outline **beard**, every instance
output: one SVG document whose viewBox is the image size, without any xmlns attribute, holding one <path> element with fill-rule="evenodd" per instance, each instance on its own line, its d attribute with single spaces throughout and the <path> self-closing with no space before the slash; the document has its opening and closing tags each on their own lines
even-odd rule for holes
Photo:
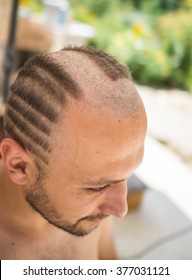
<svg viewBox="0 0 192 280">
<path fill-rule="evenodd" d="M 69 221 L 65 219 L 58 213 L 54 204 L 50 199 L 43 184 L 43 180 L 44 176 L 39 175 L 35 183 L 28 189 L 27 190 L 25 194 L 26 198 L 26 201 L 29 203 L 33 210 L 37 212 L 52 225 L 70 234 L 77 236 L 85 236 L 90 233 L 99 226 L 98 225 L 97 223 L 95 226 L 94 222 L 89 228 L 90 229 L 84 229 L 83 224 L 86 222 L 93 222 L 97 219 L 101 220 L 107 217 L 107 216 L 102 214 L 92 215 L 86 216 L 79 219 L 74 223 L 72 223 Z"/>
</svg>

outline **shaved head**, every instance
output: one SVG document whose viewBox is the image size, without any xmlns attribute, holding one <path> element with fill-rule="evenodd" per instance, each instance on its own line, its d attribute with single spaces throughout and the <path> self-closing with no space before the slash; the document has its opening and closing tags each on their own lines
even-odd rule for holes
<svg viewBox="0 0 192 280">
<path fill-rule="evenodd" d="M 142 106 L 142 102 L 133 83 L 131 75 L 128 68 L 118 62 L 112 57 L 97 50 L 88 48 L 82 48 L 78 51 L 74 48 L 70 49 L 64 49 L 69 51 L 62 57 L 61 52 L 53 53 L 52 56 L 58 63 L 61 63 L 80 88 L 84 99 L 87 102 L 91 102 L 91 105 L 99 109 L 111 109 L 115 113 L 133 118 L 138 114 Z"/>
<path fill-rule="evenodd" d="M 134 86 L 129 70 L 109 55 L 99 50 L 88 47 L 68 47 L 58 52 L 37 56 L 29 60 L 20 71 L 17 78 L 11 87 L 11 92 L 4 118 L 4 128 L 5 136 L 15 140 L 28 151 L 32 154 L 39 168 L 48 164 L 52 148 L 50 139 L 55 126 L 61 117 L 67 108 L 68 101 L 72 98 L 78 101 L 82 100 L 98 110 L 109 110 L 115 114 L 128 117 L 131 119 L 135 119 L 143 107 L 142 102 Z"/>
</svg>

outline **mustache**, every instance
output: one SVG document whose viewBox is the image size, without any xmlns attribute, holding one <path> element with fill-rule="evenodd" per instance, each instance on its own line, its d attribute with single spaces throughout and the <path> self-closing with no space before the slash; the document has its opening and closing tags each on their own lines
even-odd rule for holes
<svg viewBox="0 0 192 280">
<path fill-rule="evenodd" d="M 103 219 L 108 217 L 108 215 L 100 214 L 96 214 L 98 215 L 92 215 L 84 217 L 78 220 L 78 223 L 85 220 L 88 221 L 92 221 L 96 219 Z"/>
</svg>

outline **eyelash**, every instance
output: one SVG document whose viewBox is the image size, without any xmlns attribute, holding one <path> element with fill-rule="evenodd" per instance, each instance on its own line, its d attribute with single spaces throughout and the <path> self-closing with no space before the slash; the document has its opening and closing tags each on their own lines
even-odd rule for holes
<svg viewBox="0 0 192 280">
<path fill-rule="evenodd" d="M 110 188 L 110 185 L 105 185 L 104 187 L 94 188 L 88 188 L 87 190 L 91 192 L 98 193 L 104 192 L 109 186 Z"/>
</svg>

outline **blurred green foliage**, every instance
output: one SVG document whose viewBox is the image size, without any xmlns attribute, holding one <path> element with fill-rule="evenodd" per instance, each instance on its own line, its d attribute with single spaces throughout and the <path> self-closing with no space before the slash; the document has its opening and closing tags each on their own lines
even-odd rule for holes
<svg viewBox="0 0 192 280">
<path fill-rule="evenodd" d="M 70 0 L 70 2 L 74 18 L 92 25 L 96 27 L 96 37 L 89 42 L 89 44 L 104 50 L 110 53 L 116 57 L 123 63 L 128 65 L 133 75 L 134 79 L 140 83 L 158 86 L 179 87 L 192 92 L 192 0 L 157 0 L 153 1 L 149 0 L 99 0 L 95 1 L 87 0 Z"/>
<path fill-rule="evenodd" d="M 171 59 L 171 63 L 169 79 L 169 83 L 184 88 L 188 90 L 192 90 L 192 12 L 189 10 L 185 11 L 179 10 L 174 13 L 170 13 L 166 14 L 159 18 L 157 25 L 157 30 L 159 35 L 161 39 L 161 45 L 163 50 L 167 56 Z"/>
</svg>

